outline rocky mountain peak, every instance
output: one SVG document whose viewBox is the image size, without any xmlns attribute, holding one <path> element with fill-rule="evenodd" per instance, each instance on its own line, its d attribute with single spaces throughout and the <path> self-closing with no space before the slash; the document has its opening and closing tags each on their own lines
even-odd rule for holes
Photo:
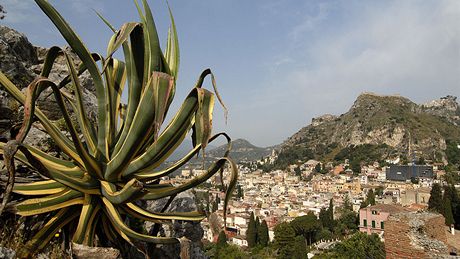
<svg viewBox="0 0 460 259">
<path fill-rule="evenodd" d="M 455 125 L 460 126 L 460 107 L 457 101 L 457 97 L 449 95 L 429 102 L 422 105 L 421 106 L 426 112 L 443 118 L 447 120 Z"/>
<path fill-rule="evenodd" d="M 416 104 L 406 98 L 399 95 L 382 95 L 370 92 L 364 92 L 358 96 L 350 110 L 357 109 L 365 109 L 370 110 L 376 108 L 378 108 L 383 105 L 387 105 L 391 103 L 402 106 L 412 106 Z"/>
<path fill-rule="evenodd" d="M 325 115 L 313 119 L 311 124 L 304 127 L 285 141 L 281 146 L 280 157 L 284 159 L 283 164 L 295 163 L 295 161 L 313 159 L 331 159 L 340 151 L 354 146 L 367 145 L 371 147 L 375 147 L 382 159 L 386 156 L 395 156 L 399 155 L 406 156 L 410 145 L 412 149 L 429 158 L 439 161 L 443 159 L 447 140 L 460 140 L 460 111 L 455 97 L 448 96 L 424 105 L 419 105 L 404 97 L 397 95 L 381 95 L 366 92 L 358 96 L 351 108 L 341 116 Z"/>
<path fill-rule="evenodd" d="M 459 109 L 459 105 L 457 102 L 457 97 L 449 95 L 448 96 L 440 98 L 441 99 L 433 100 L 431 101 L 422 105 L 423 107 L 427 108 L 446 109 L 444 110 L 454 111 L 454 112 L 458 110 Z"/>
</svg>

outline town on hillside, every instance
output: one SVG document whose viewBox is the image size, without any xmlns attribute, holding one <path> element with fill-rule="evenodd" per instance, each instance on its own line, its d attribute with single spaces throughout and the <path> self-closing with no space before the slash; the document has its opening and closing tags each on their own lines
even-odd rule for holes
<svg viewBox="0 0 460 259">
<path fill-rule="evenodd" d="M 201 224 L 204 230 L 204 239 L 210 243 L 217 242 L 220 232 L 224 230 L 228 242 L 246 250 L 258 245 L 252 238 L 254 220 L 260 226 L 262 222 L 267 225 L 268 241 L 276 243 L 276 227 L 283 223 L 295 222 L 299 219 L 310 217 L 317 221 L 318 226 L 306 241 L 309 258 L 326 253 L 335 246 L 358 231 L 370 235 L 375 234 L 385 244 L 385 250 L 387 258 L 399 258 L 405 255 L 421 257 L 443 254 L 456 254 L 460 249 L 460 232 L 455 230 L 453 216 L 458 223 L 460 205 L 458 201 L 458 172 L 447 172 L 443 163 L 430 163 L 418 164 L 414 162 L 402 165 L 399 160 L 385 161 L 385 166 L 375 162 L 352 168 L 347 158 L 341 163 L 325 163 L 311 159 L 303 163 L 290 165 L 286 169 L 265 171 L 261 169 L 265 163 L 273 163 L 276 159 L 276 151 L 256 162 L 239 164 L 239 181 L 233 196 L 227 207 L 226 224 L 224 229 L 224 206 L 225 192 L 220 188 L 222 180 L 219 175 L 212 178 L 195 191 L 201 209 L 208 213 L 208 217 Z M 174 184 L 179 184 L 204 172 L 190 167 L 183 169 L 177 177 L 166 180 Z M 449 200 L 456 207 L 447 215 L 443 203 L 451 187 L 457 195 Z M 425 226 L 423 234 L 414 235 L 414 223 L 420 228 Z M 431 197 L 435 188 L 438 192 L 436 201 Z M 442 209 L 435 210 L 431 206 L 437 206 Z M 432 205 L 437 202 L 441 204 Z"/>
</svg>

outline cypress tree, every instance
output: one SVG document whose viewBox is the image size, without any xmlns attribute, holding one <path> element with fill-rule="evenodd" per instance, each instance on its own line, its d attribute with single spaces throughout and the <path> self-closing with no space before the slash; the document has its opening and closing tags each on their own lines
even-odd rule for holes
<svg viewBox="0 0 460 259">
<path fill-rule="evenodd" d="M 453 220 L 456 225 L 456 227 L 460 226 L 460 198 L 458 193 L 454 185 L 452 184 L 450 185 L 445 187 L 445 191 L 444 195 L 448 197 L 450 201 L 452 214 L 453 214 Z"/>
<path fill-rule="evenodd" d="M 258 234 L 260 227 L 260 221 L 258 217 L 257 216 L 255 220 L 256 240 L 255 238 L 256 242 L 256 246 L 259 242 L 259 238 Z"/>
<path fill-rule="evenodd" d="M 212 208 L 212 212 L 216 212 L 218 209 L 218 203 L 217 199 L 215 200 L 214 200 Z"/>
<path fill-rule="evenodd" d="M 328 226 L 331 231 L 332 231 L 334 227 L 334 222 L 335 224 L 333 216 L 334 215 L 333 206 L 333 199 L 330 199 L 329 207 L 327 211 L 327 214 L 328 218 L 329 226 Z"/>
<path fill-rule="evenodd" d="M 257 231 L 255 223 L 254 214 L 255 213 L 251 212 L 249 220 L 248 227 L 246 233 L 246 239 L 248 243 L 249 248 L 254 248 L 257 243 L 256 244 L 256 239 Z"/>
<path fill-rule="evenodd" d="M 428 206 L 429 210 L 441 213 L 442 215 L 444 212 L 443 206 L 442 195 L 441 187 L 439 184 L 435 183 L 436 184 L 433 184 L 430 194 L 430 197 L 428 202 Z"/>
<path fill-rule="evenodd" d="M 215 258 L 219 258 L 220 256 L 219 257 L 220 250 L 226 247 L 227 245 L 227 238 L 225 233 L 223 230 L 219 233 L 215 250 Z"/>
<path fill-rule="evenodd" d="M 452 226 L 450 225 L 454 224 L 454 220 L 453 216 L 451 203 L 449 199 L 445 199 L 444 202 L 444 210 L 445 224 L 448 226 Z"/>
<path fill-rule="evenodd" d="M 328 213 L 327 209 L 323 208 L 322 207 L 319 213 L 319 219 L 321 223 L 322 227 L 327 228 L 328 226 Z"/>
<path fill-rule="evenodd" d="M 343 210 L 348 211 L 353 211 L 353 206 L 348 195 L 349 194 L 347 194 L 344 199 Z"/>
<path fill-rule="evenodd" d="M 244 197 L 243 190 L 240 184 L 239 186 L 238 184 L 237 189 L 237 196 L 238 198 L 242 198 Z"/>
<path fill-rule="evenodd" d="M 258 242 L 262 247 L 266 247 L 268 245 L 269 239 L 268 226 L 265 220 L 262 220 L 262 222 L 258 230 Z"/>
<path fill-rule="evenodd" d="M 220 247 L 224 247 L 227 243 L 227 238 L 225 233 L 222 229 L 222 232 L 221 230 L 218 236 L 217 243 L 217 247 L 222 248 Z"/>
</svg>

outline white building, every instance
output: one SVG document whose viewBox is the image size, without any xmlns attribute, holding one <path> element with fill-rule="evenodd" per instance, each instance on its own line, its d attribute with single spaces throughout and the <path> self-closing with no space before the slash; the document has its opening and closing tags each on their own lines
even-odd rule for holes
<svg viewBox="0 0 460 259">
<path fill-rule="evenodd" d="M 231 242 L 236 245 L 241 247 L 245 246 L 246 248 L 248 245 L 247 241 L 245 237 L 241 236 L 237 235 L 239 236 L 236 236 L 232 238 L 231 237 Z"/>
</svg>

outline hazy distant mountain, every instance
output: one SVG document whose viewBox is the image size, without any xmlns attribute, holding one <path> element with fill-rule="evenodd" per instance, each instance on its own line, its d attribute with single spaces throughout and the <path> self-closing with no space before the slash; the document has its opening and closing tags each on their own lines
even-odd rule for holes
<svg viewBox="0 0 460 259">
<path fill-rule="evenodd" d="M 186 138 L 168 158 L 167 161 L 176 161 L 182 158 L 183 157 L 192 150 L 192 143 L 190 138 Z M 212 145 L 208 145 L 206 148 L 206 152 L 210 151 L 216 148 L 216 146 Z"/>
<path fill-rule="evenodd" d="M 273 147 L 269 147 L 265 148 L 255 146 L 248 141 L 244 139 L 238 139 L 233 141 L 232 142 L 232 149 L 230 155 L 236 162 L 240 162 L 255 161 L 260 159 L 272 153 Z M 227 145 L 223 145 L 218 147 L 211 150 L 207 151 L 206 155 L 212 158 L 217 158 L 222 156 L 225 152 Z"/>
<path fill-rule="evenodd" d="M 446 141 L 460 141 L 460 109 L 455 96 L 448 96 L 425 104 L 419 105 L 402 96 L 383 96 L 370 93 L 364 93 L 359 96 L 349 111 L 339 116 L 325 115 L 313 119 L 311 124 L 301 129 L 281 145 L 281 152 L 277 162 L 283 164 L 293 163 L 298 160 L 306 160 L 311 158 L 333 160 L 337 155 L 341 158 L 345 157 L 358 149 L 378 160 L 399 155 L 408 155 L 409 147 L 416 151 L 417 157 L 422 157 L 439 161 L 445 160 Z"/>
</svg>

